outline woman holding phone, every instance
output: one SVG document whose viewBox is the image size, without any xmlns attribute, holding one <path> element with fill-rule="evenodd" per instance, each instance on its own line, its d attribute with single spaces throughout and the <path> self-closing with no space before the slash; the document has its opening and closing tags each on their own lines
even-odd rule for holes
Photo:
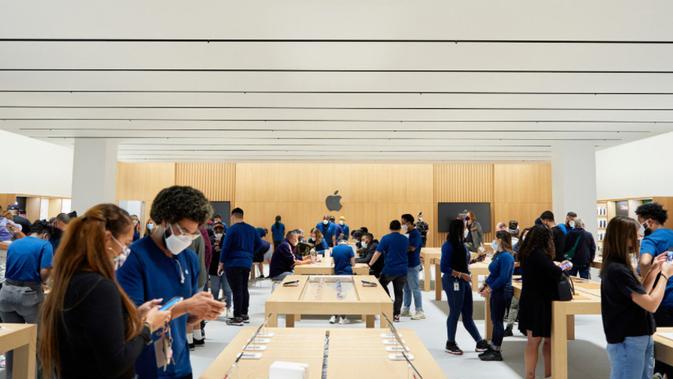
<svg viewBox="0 0 673 379">
<path fill-rule="evenodd" d="M 673 273 L 673 265 L 667 261 L 667 254 L 660 254 L 654 261 L 646 277 L 641 282 L 635 272 L 632 262 L 632 257 L 638 254 L 638 230 L 640 225 L 631 218 L 617 216 L 609 222 L 605 235 L 603 251 L 603 263 L 601 271 L 601 311 L 611 369 L 610 379 L 652 378 L 654 367 L 654 344 L 652 336 L 655 330 L 655 323 L 652 313 L 656 311 L 663 299 L 668 279 Z"/>
<path fill-rule="evenodd" d="M 151 333 L 163 327 L 170 321 L 171 311 L 160 311 L 158 306 L 163 299 L 156 299 L 136 308 L 116 281 L 113 261 L 127 249 L 133 238 L 134 227 L 131 218 L 127 212 L 112 204 L 100 204 L 88 210 L 83 217 L 72 220 L 64 236 L 54 262 L 52 290 L 44 303 L 39 332 L 39 355 L 45 377 L 68 378 L 135 378 L 134 364 L 146 344 L 151 342 Z"/>
</svg>

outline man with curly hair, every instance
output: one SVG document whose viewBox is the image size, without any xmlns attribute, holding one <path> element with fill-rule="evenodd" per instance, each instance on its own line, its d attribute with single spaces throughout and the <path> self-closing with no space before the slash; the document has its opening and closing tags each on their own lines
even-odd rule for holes
<svg viewBox="0 0 673 379">
<path fill-rule="evenodd" d="M 169 331 L 146 348 L 136 362 L 136 371 L 140 379 L 151 378 L 164 378 L 179 379 L 192 377 L 192 372 L 187 341 L 187 325 L 196 326 L 203 320 L 214 320 L 224 311 L 224 304 L 213 299 L 210 293 L 201 291 L 198 281 L 200 270 L 200 262 L 195 252 L 189 249 L 194 239 L 201 238 L 199 227 L 207 221 L 212 211 L 209 201 L 199 190 L 184 186 L 174 186 L 162 189 L 153 201 L 150 217 L 157 223 L 151 234 L 137 241 L 130 246 L 131 252 L 123 265 L 117 272 L 118 282 L 137 306 L 149 301 L 166 302 L 177 296 L 184 299 L 171 308 L 172 316 Z M 172 351 L 172 359 L 166 354 L 162 354 L 164 345 L 169 343 Z"/>
</svg>

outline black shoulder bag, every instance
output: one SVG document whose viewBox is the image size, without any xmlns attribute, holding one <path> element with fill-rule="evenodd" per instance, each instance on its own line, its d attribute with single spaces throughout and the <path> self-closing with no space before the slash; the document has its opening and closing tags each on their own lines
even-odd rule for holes
<svg viewBox="0 0 673 379">
<path fill-rule="evenodd" d="M 563 273 L 557 285 L 558 289 L 558 301 L 572 301 L 575 290 L 574 292 L 574 285 L 570 277 L 569 277 L 564 274 Z"/>
</svg>

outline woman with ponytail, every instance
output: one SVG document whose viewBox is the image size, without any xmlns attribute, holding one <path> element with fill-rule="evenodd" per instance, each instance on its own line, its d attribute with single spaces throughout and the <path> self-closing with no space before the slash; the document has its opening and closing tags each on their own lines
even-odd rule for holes
<svg viewBox="0 0 673 379">
<path fill-rule="evenodd" d="M 44 302 L 40 324 L 38 353 L 45 377 L 66 378 L 135 378 L 134 363 L 146 345 L 151 342 L 151 334 L 170 322 L 171 312 L 160 311 L 158 305 L 162 299 L 150 301 L 137 308 L 115 280 L 114 261 L 128 249 L 127 245 L 133 240 L 133 221 L 127 212 L 112 204 L 101 204 L 90 209 L 81 217 L 71 221 L 60 244 L 54 261 L 52 290 Z"/>
</svg>

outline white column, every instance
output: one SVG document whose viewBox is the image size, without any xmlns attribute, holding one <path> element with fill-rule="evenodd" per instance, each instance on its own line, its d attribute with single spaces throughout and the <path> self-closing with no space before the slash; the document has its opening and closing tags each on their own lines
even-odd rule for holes
<svg viewBox="0 0 673 379">
<path fill-rule="evenodd" d="M 557 224 L 564 222 L 567 212 L 572 211 L 576 212 L 586 225 L 585 229 L 595 235 L 597 229 L 596 188 L 596 168 L 595 147 L 592 142 L 572 141 L 565 141 L 553 145 L 552 162 L 552 183 L 553 205 L 554 212 Z"/>
<path fill-rule="evenodd" d="M 115 203 L 117 164 L 117 143 L 113 140 L 104 139 L 76 138 L 75 142 L 73 166 L 72 203 L 72 209 L 76 211 L 81 215 L 92 206 L 101 203 Z"/>
</svg>

